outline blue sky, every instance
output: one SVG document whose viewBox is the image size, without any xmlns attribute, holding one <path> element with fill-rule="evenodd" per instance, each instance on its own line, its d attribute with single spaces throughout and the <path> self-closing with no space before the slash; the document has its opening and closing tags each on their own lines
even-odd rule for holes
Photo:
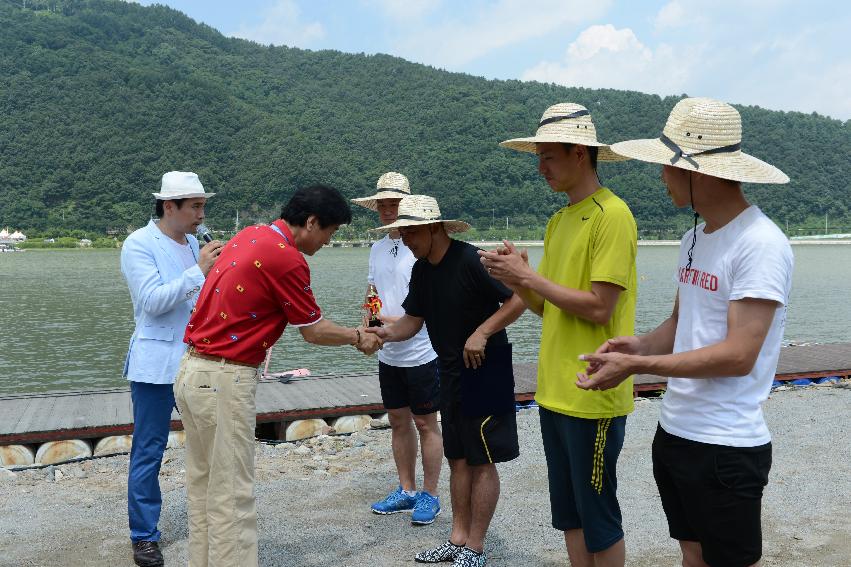
<svg viewBox="0 0 851 567">
<path fill-rule="evenodd" d="M 592 88 L 618 88 L 665 95 L 709 96 L 733 103 L 757 105 L 770 109 L 815 112 L 844 120 L 851 119 L 851 2 L 818 0 L 712 0 L 464 0 L 158 0 L 228 35 L 268 44 L 369 53 L 387 53 L 440 68 L 491 78 L 532 80 Z"/>
</svg>

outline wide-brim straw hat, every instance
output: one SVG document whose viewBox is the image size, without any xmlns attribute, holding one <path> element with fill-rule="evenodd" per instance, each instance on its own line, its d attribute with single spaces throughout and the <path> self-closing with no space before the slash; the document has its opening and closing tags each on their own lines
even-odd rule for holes
<svg viewBox="0 0 851 567">
<path fill-rule="evenodd" d="M 740 113 L 729 104 L 707 98 L 687 98 L 678 102 L 671 112 L 660 138 L 623 141 L 612 145 L 612 150 L 621 155 L 642 161 L 667 165 L 733 181 L 753 183 L 789 183 L 789 177 L 779 169 L 741 151 L 742 129 Z"/>
<path fill-rule="evenodd" d="M 172 171 L 164 174 L 161 180 L 161 189 L 159 193 L 153 193 L 154 197 L 159 200 L 168 200 L 194 198 L 204 197 L 209 198 L 215 195 L 215 193 L 206 193 L 196 173 L 190 172 Z"/>
<path fill-rule="evenodd" d="M 589 112 L 584 106 L 573 103 L 559 103 L 546 109 L 541 118 L 535 135 L 530 137 L 512 139 L 501 142 L 501 146 L 520 151 L 532 153 L 536 153 L 536 143 L 565 143 L 598 147 L 598 161 L 622 161 L 628 159 L 611 151 L 608 145 L 598 141 L 595 128 Z"/>
<path fill-rule="evenodd" d="M 351 199 L 352 203 L 377 212 L 377 200 L 382 199 L 401 199 L 411 194 L 408 178 L 400 173 L 390 171 L 380 176 L 376 185 L 377 192 L 373 195 L 369 197 Z"/>
<path fill-rule="evenodd" d="M 391 224 L 376 228 L 371 230 L 386 232 L 403 227 L 442 223 L 447 233 L 458 233 L 465 232 L 472 227 L 468 223 L 453 219 L 443 219 L 436 199 L 426 195 L 412 195 L 403 198 L 399 204 L 397 220 Z"/>
</svg>

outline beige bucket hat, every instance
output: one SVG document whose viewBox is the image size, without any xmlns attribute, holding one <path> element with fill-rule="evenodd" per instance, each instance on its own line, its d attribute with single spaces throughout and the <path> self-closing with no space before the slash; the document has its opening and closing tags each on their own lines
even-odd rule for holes
<svg viewBox="0 0 851 567">
<path fill-rule="evenodd" d="M 376 211 L 378 199 L 401 199 L 411 194 L 408 178 L 400 173 L 390 171 L 380 176 L 376 185 L 377 193 L 369 197 L 351 199 L 351 203 Z"/>
<path fill-rule="evenodd" d="M 164 174 L 161 180 L 161 188 L 159 193 L 153 193 L 154 197 L 159 200 L 169 200 L 204 197 L 209 198 L 215 195 L 215 193 L 206 193 L 196 173 L 190 172 L 172 171 Z"/>
<path fill-rule="evenodd" d="M 448 233 L 458 233 L 465 232 L 472 227 L 467 223 L 459 220 L 443 219 L 436 199 L 426 195 L 412 195 L 403 198 L 400 202 L 397 219 L 394 223 L 373 229 L 371 230 L 386 232 L 403 227 L 442 223 Z"/>
<path fill-rule="evenodd" d="M 685 98 L 677 103 L 671 112 L 660 138 L 623 141 L 612 145 L 612 150 L 621 155 L 643 161 L 667 165 L 733 181 L 756 183 L 789 183 L 789 177 L 779 169 L 741 151 L 742 128 L 740 113 L 729 104 L 707 98 Z"/>
<path fill-rule="evenodd" d="M 597 141 L 596 130 L 589 112 L 584 106 L 573 103 L 558 103 L 546 109 L 539 122 L 538 128 L 534 136 L 507 140 L 500 143 L 501 146 L 520 151 L 532 153 L 536 153 L 536 143 L 567 143 L 598 147 L 598 161 L 623 161 L 628 159 L 611 151 L 607 145 Z"/>
</svg>

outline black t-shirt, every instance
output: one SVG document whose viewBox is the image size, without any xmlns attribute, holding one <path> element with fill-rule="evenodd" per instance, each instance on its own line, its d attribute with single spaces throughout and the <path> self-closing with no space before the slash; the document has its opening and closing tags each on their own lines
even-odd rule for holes
<svg viewBox="0 0 851 567">
<path fill-rule="evenodd" d="M 495 313 L 503 302 L 512 296 L 513 292 L 488 274 L 477 253 L 478 248 L 462 241 L 452 240 L 448 249 L 439 264 L 433 265 L 426 259 L 419 259 L 413 266 L 408 294 L 403 304 L 406 313 L 412 316 L 424 318 L 432 345 L 440 360 L 441 384 L 442 391 L 452 380 L 451 391 L 441 392 L 447 394 L 454 393 L 464 366 L 463 351 L 466 341 L 479 325 Z M 507 334 L 504 329 L 488 338 L 488 345 L 508 343 Z"/>
</svg>

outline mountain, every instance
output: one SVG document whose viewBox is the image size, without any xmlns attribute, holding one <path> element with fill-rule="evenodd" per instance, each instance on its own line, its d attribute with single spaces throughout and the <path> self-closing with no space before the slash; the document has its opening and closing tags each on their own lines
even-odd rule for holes
<svg viewBox="0 0 851 567">
<path fill-rule="evenodd" d="M 680 96 L 663 98 L 636 92 L 565 87 L 531 82 L 489 80 L 441 70 L 385 55 L 368 55 L 267 46 L 228 37 L 169 8 L 106 0 L 0 0 L 0 220 L 0 224 L 34 230 L 81 228 L 94 231 L 142 225 L 152 212 L 152 197 L 162 173 L 172 169 L 197 171 L 207 188 L 218 193 L 208 207 L 209 225 L 229 229 L 237 209 L 243 221 L 273 219 L 296 186 L 318 182 L 335 185 L 348 197 L 369 194 L 380 174 L 391 169 L 407 174 L 415 191 L 436 195 L 446 216 L 468 220 L 481 229 L 509 216 L 512 226 L 540 227 L 551 213 L 564 204 L 564 196 L 554 195 L 536 172 L 536 158 L 498 147 L 499 140 L 532 133 L 544 108 L 559 101 L 575 101 L 591 109 L 601 141 L 658 136 L 669 112 Z M 787 186 L 747 186 L 745 192 L 782 226 L 799 227 L 822 223 L 825 215 L 844 223 L 851 219 L 851 124 L 822 116 L 738 106 L 744 121 L 744 150 L 781 168 L 793 179 Z M 655 166 L 631 162 L 600 166 L 601 179 L 629 202 L 644 236 L 688 225 L 689 214 L 672 208 Z M 368 213 L 355 210 L 357 227 L 375 223 Z"/>
</svg>

